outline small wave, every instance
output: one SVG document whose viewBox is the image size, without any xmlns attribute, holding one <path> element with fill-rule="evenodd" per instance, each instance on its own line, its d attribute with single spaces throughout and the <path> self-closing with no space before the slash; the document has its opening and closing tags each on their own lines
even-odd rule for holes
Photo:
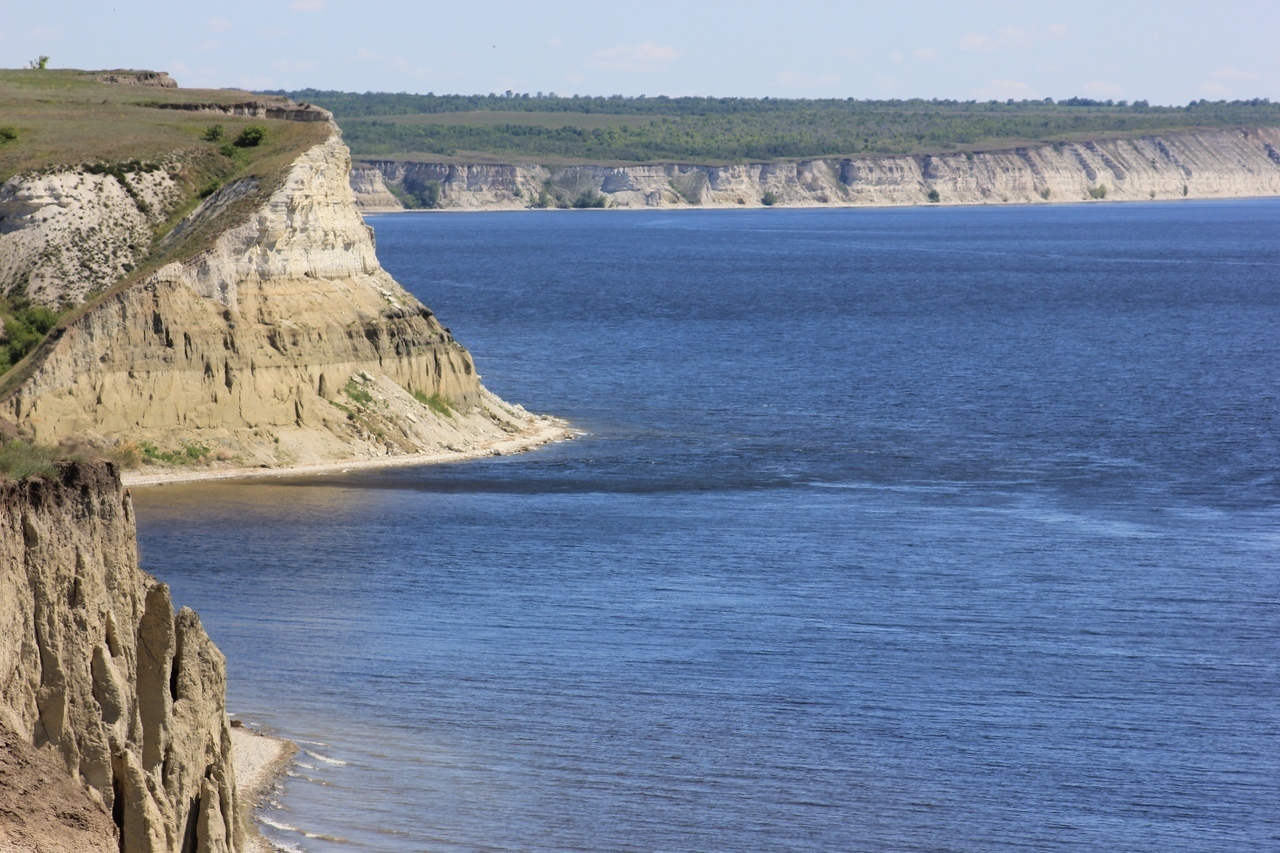
<svg viewBox="0 0 1280 853">
<path fill-rule="evenodd" d="M 323 748 L 327 748 L 330 746 L 326 743 L 299 739 L 296 739 L 295 742 L 302 745 L 314 746 Z"/>
<path fill-rule="evenodd" d="M 263 824 L 278 830 L 292 832 L 302 834 L 301 830 L 289 824 L 273 820 L 265 816 L 259 816 L 258 819 Z"/>
<path fill-rule="evenodd" d="M 331 758 L 322 755 L 307 749 L 303 749 L 302 752 L 321 762 L 335 766 L 347 766 L 348 762 L 343 760 Z"/>
<path fill-rule="evenodd" d="M 299 761 L 295 762 L 297 766 L 309 770 L 316 770 L 317 768 L 313 765 L 308 764 L 304 762 Z"/>
</svg>

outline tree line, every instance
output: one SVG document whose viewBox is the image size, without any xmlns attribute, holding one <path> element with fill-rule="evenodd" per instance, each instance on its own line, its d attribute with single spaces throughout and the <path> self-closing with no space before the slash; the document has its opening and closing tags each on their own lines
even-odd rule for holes
<svg viewBox="0 0 1280 853">
<path fill-rule="evenodd" d="M 527 94 L 449 95 L 390 93 L 353 93 L 303 90 L 279 93 L 330 109 L 343 128 L 345 139 L 356 157 L 390 157 L 409 153 L 460 156 L 477 153 L 512 159 L 568 159 L 611 162 L 705 162 L 923 153 L 994 148 L 1009 144 L 1064 141 L 1102 135 L 1135 135 L 1202 128 L 1280 125 L 1280 105 L 1261 98 L 1248 101 L 1197 101 L 1178 107 L 1078 98 L 1013 101 L 894 100 L 583 96 Z M 405 121 L 401 117 L 485 112 L 529 113 L 528 123 L 511 114 L 509 122 L 472 122 L 453 114 L 447 122 Z M 604 127 L 557 126 L 557 114 L 643 117 Z"/>
</svg>

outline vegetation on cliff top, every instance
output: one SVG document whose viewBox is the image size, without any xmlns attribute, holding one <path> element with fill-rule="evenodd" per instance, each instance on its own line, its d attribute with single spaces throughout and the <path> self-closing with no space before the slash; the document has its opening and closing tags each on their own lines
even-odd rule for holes
<svg viewBox="0 0 1280 853">
<path fill-rule="evenodd" d="M 191 256 L 206 248 L 221 233 L 257 209 L 280 186 L 290 166 L 302 152 L 326 139 L 331 131 L 328 122 L 302 122 L 215 113 L 220 133 L 210 134 L 211 113 L 190 109 L 157 108 L 161 105 L 227 105 L 269 100 L 243 91 L 182 89 L 103 83 L 94 72 L 71 70 L 0 70 L 0 111 L 6 132 L 0 148 L 0 183 L 16 175 L 72 169 L 113 176 L 129 191 L 128 173 L 166 169 L 178 188 L 179 200 L 157 221 L 149 250 L 119 283 L 96 296 L 98 300 L 169 262 Z M 0 354 L 0 374 L 9 369 L 40 343 L 49 329 L 44 316 L 32 317 L 20 285 L 0 297 L 0 317 L 7 335 Z M 203 199 L 231 181 L 250 181 L 254 190 L 241 195 L 212 221 L 183 233 L 182 239 L 163 240 Z M 63 306 L 64 323 L 84 307 Z M 18 371 L 9 371 L 2 388 L 13 388 Z"/>
<path fill-rule="evenodd" d="M 1228 102 L 1195 101 L 1184 107 L 1154 107 L 1141 100 L 1134 103 L 1072 98 L 1061 101 L 841 100 L 793 100 L 766 98 L 570 97 L 507 93 L 487 96 L 389 94 L 303 90 L 276 93 L 317 104 L 333 111 L 354 156 L 370 159 L 530 160 L 550 165 L 574 162 L 625 163 L 670 161 L 698 163 L 761 161 L 795 158 L 934 153 L 999 149 L 1031 144 L 1235 126 L 1280 126 L 1280 105 L 1265 99 Z"/>
</svg>

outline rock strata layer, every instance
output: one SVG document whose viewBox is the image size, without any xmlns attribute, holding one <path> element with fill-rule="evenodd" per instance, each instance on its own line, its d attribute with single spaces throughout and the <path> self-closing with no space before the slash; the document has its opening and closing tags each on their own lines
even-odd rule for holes
<svg viewBox="0 0 1280 853">
<path fill-rule="evenodd" d="M 72 438 L 100 445 L 131 446 L 153 458 L 223 462 L 236 467 L 274 467 L 477 448 L 530 431 L 543 422 L 484 391 L 469 354 L 431 313 L 379 267 L 371 229 L 360 218 L 348 180 L 350 156 L 336 132 L 295 160 L 280 188 L 247 220 L 226 224 L 210 248 L 108 293 L 75 319 L 56 329 L 7 389 L 2 402 L 8 418 L 36 441 L 53 443 Z M 15 246 L 38 246 L 60 209 L 98 204 L 99 187 L 82 178 L 57 175 L 14 180 L 7 186 L 8 233 L 0 237 Z M 176 239 L 187 229 L 207 229 L 255 187 L 244 180 L 228 184 L 209 197 L 168 239 Z"/>
<path fill-rule="evenodd" d="M 34 773 L 41 762 L 57 764 L 69 778 L 87 785 L 88 801 L 76 804 L 73 792 L 48 791 L 72 804 L 53 813 L 81 850 L 115 849 L 130 853 L 228 853 L 242 849 L 244 836 L 231 761 L 231 736 L 225 709 L 225 661 L 190 609 L 174 610 L 167 587 L 139 569 L 132 506 L 112 463 L 64 464 L 55 477 L 0 483 L 0 725 L 5 738 L 34 748 L 34 756 L 10 755 Z M 31 799 L 0 832 L 8 850 L 49 850 L 40 804 Z"/>
<path fill-rule="evenodd" d="M 422 196 L 434 182 L 439 186 L 439 207 L 462 209 L 526 208 L 543 193 L 568 203 L 585 193 L 603 194 L 609 206 L 628 208 L 686 206 L 760 206 L 767 195 L 780 205 L 882 205 L 1026 203 L 1265 196 L 1280 194 L 1280 128 L 1246 128 L 1031 146 L 988 152 L 809 160 L 717 166 L 670 164 L 548 167 L 518 164 L 414 163 L 385 160 L 362 160 L 352 174 L 352 185 L 363 210 L 404 209 L 391 187 Z"/>
</svg>

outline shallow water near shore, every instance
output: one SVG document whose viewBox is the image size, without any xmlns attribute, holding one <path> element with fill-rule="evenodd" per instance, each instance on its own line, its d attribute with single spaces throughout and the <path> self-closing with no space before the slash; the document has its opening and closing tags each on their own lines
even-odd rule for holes
<svg viewBox="0 0 1280 853">
<path fill-rule="evenodd" d="M 498 395 L 569 419 L 588 435 L 522 455 L 449 465 L 279 480 L 134 489 L 143 564 L 195 610 L 228 658 L 231 709 L 302 745 L 266 828 L 272 839 L 304 851 L 627 850 L 1275 849 L 1280 840 L 1280 201 L 1260 200 L 1053 207 L 489 214 L 372 217 L 383 265 L 452 327 Z"/>
</svg>

